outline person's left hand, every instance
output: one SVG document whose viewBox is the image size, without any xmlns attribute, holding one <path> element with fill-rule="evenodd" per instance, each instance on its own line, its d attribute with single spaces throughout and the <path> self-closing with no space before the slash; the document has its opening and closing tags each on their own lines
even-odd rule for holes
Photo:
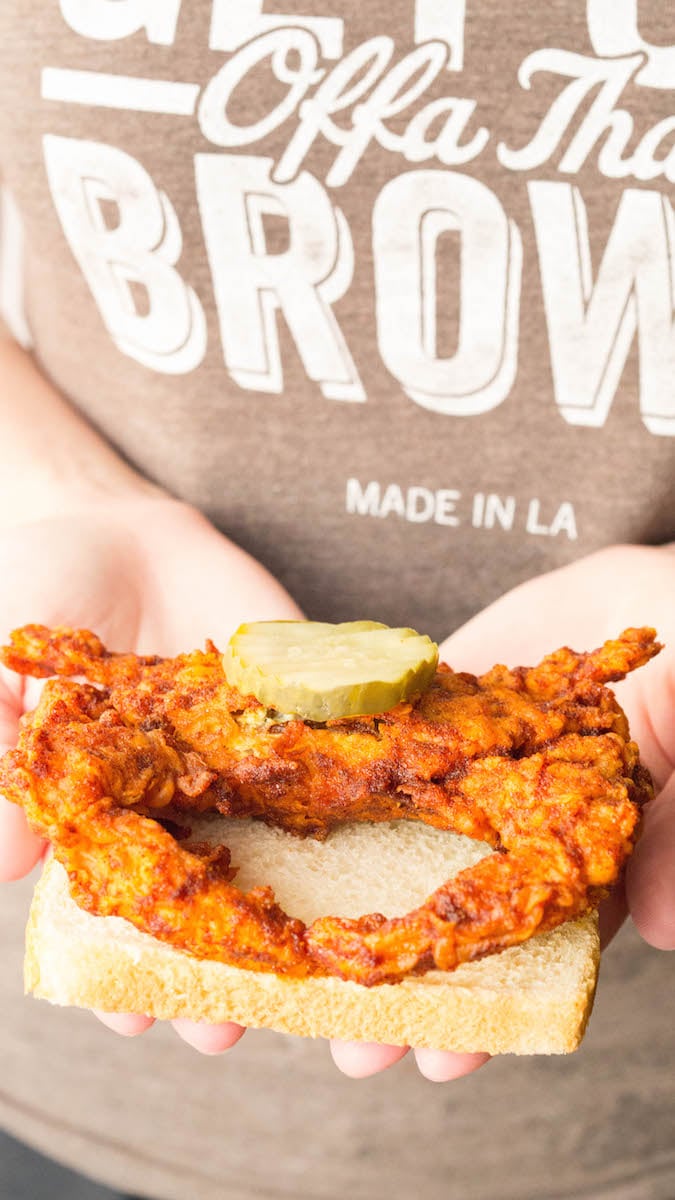
<svg viewBox="0 0 675 1200">
<path fill-rule="evenodd" d="M 507 593 L 441 644 L 439 656 L 455 670 L 480 674 L 499 662 L 510 666 L 534 664 L 564 644 L 578 650 L 591 650 L 631 626 L 654 625 L 665 648 L 655 660 L 616 686 L 618 698 L 628 717 L 633 738 L 638 742 L 642 760 L 653 776 L 657 797 L 647 806 L 642 834 L 622 880 L 600 909 L 601 944 L 605 948 L 629 912 L 644 940 L 660 949 L 675 949 L 675 605 L 675 546 L 657 548 L 617 546 L 595 553 L 567 567 L 539 576 Z M 351 1077 L 363 1077 L 383 1070 L 400 1060 L 410 1048 L 334 1041 L 330 1047 L 337 1066 Z M 414 1051 L 420 1072 L 433 1081 L 448 1081 L 472 1072 L 489 1060 L 488 1054 L 459 1054 L 419 1048 Z"/>
</svg>

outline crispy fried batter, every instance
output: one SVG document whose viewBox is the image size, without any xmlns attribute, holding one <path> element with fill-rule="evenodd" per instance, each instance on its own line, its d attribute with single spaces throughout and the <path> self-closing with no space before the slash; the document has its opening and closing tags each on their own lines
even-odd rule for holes
<svg viewBox="0 0 675 1200">
<path fill-rule="evenodd" d="M 605 684 L 644 664 L 660 649 L 652 629 L 630 630 L 589 655 L 561 649 L 532 669 L 496 667 L 480 678 L 441 666 L 429 690 L 416 700 L 379 715 L 319 725 L 279 718 L 228 685 L 216 646 L 170 659 L 111 654 L 88 632 L 29 626 L 15 632 L 0 658 L 12 670 L 32 676 L 86 676 L 90 684 L 59 678 L 48 680 L 36 711 L 22 719 L 18 748 L 0 760 L 0 791 L 24 808 L 31 827 L 50 841 L 69 874 L 71 893 L 80 906 L 97 915 L 116 915 L 193 955 L 289 976 L 332 974 L 370 986 L 461 963 L 503 949 L 584 912 L 614 883 L 635 839 L 641 806 L 653 793 L 621 709 Z M 297 834 L 322 837 L 343 821 L 412 819 L 486 840 L 495 852 L 442 886 L 419 909 L 391 920 L 375 912 L 354 920 L 324 917 L 307 926 L 283 912 L 267 886 L 244 893 L 233 884 L 229 852 L 179 841 L 171 834 L 190 812 L 254 816 Z"/>
</svg>

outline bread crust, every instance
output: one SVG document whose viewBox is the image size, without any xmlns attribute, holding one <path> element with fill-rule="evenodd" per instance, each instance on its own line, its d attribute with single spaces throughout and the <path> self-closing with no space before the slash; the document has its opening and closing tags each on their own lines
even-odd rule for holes
<svg viewBox="0 0 675 1200">
<path fill-rule="evenodd" d="M 592 1007 L 599 961 L 597 917 L 592 913 L 508 950 L 448 972 L 435 971 L 397 983 L 369 987 L 332 977 L 297 979 L 240 969 L 218 962 L 198 959 L 138 931 L 121 918 L 90 916 L 70 899 L 66 871 L 52 858 L 36 888 L 26 931 L 25 990 L 52 1003 L 122 1012 L 143 1012 L 163 1020 L 181 1016 L 208 1022 L 234 1021 L 252 1027 L 264 1027 L 300 1036 L 338 1038 L 430 1047 L 461 1052 L 485 1051 L 492 1054 L 561 1054 L 575 1050 L 581 1042 Z"/>
</svg>

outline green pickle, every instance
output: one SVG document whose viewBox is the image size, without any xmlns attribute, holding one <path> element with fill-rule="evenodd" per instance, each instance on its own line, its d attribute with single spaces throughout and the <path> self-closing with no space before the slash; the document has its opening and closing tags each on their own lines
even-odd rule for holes
<svg viewBox="0 0 675 1200">
<path fill-rule="evenodd" d="M 232 637 L 223 656 L 223 665 L 228 682 L 244 694 L 255 696 L 266 708 L 317 722 L 384 712 L 424 691 L 431 684 L 438 662 L 438 647 L 430 638 L 407 628 L 392 628 L 377 622 L 358 621 L 335 624 L 306 621 L 271 621 L 243 624 Z"/>
</svg>

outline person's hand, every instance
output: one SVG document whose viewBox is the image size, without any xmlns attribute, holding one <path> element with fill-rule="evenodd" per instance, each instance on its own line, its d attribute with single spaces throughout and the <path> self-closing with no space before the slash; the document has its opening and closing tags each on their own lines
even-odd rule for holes
<svg viewBox="0 0 675 1200">
<path fill-rule="evenodd" d="M 656 548 L 619 546 L 601 551 L 557 571 L 534 578 L 500 598 L 447 639 L 440 647 L 440 658 L 456 670 L 480 674 L 499 662 L 511 666 L 536 664 L 543 656 L 565 644 L 577 650 L 590 650 L 630 626 L 654 625 L 665 648 L 655 660 L 616 686 L 617 697 L 628 715 L 631 733 L 654 780 L 657 797 L 646 809 L 643 831 L 624 878 L 600 910 L 601 942 L 606 946 L 629 912 L 644 940 L 661 949 L 675 949 L 675 603 L 675 547 Z M 349 1075 L 361 1077 L 387 1068 L 407 1053 L 406 1048 L 334 1042 L 333 1055 L 338 1066 Z M 419 1049 L 414 1052 L 420 1069 L 427 1078 L 444 1081 L 469 1073 L 487 1061 L 488 1055 L 459 1055 Z"/>
<path fill-rule="evenodd" d="M 91 628 L 113 649 L 170 655 L 202 645 L 208 636 L 222 646 L 241 622 L 260 619 L 294 618 L 302 615 L 286 592 L 261 566 L 221 535 L 194 509 L 144 489 L 112 501 L 94 500 L 85 512 L 79 507 L 71 513 L 0 531 L 0 642 L 5 644 L 11 629 L 30 622 Z M 0 880 L 20 879 L 39 861 L 46 847 L 28 828 L 22 810 L 0 796 Z M 24 679 L 0 666 L 0 754 L 17 743 L 19 716 L 35 707 L 41 686 L 38 680 Z M 234 1023 L 209 1026 L 182 1020 L 172 1023 L 181 1037 L 204 1053 L 216 1053 L 232 1045 L 245 1031 Z M 153 1021 L 144 1015 L 98 1015 L 105 1024 L 121 1034 L 134 1035 L 147 1029 Z"/>
</svg>

